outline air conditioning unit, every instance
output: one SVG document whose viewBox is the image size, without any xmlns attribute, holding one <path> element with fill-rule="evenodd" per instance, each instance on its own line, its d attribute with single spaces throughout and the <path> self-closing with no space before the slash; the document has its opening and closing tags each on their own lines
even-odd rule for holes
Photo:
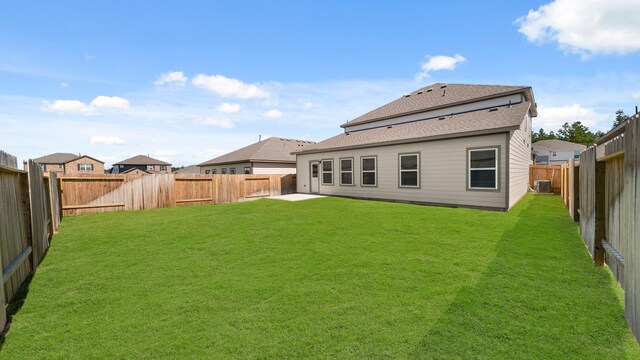
<svg viewBox="0 0 640 360">
<path fill-rule="evenodd" d="M 551 181 L 549 180 L 537 180 L 536 182 L 535 180 L 534 188 L 536 192 L 541 193 L 551 193 Z"/>
</svg>

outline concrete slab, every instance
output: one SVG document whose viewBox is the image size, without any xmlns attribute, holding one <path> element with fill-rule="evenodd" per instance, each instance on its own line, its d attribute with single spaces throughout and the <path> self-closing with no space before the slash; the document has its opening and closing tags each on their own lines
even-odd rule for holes
<svg viewBox="0 0 640 360">
<path fill-rule="evenodd" d="M 303 194 L 297 193 L 295 194 L 290 194 L 277 196 L 269 197 L 269 199 L 283 200 L 288 201 L 299 201 L 313 199 L 326 197 L 324 196 L 312 194 Z"/>
</svg>

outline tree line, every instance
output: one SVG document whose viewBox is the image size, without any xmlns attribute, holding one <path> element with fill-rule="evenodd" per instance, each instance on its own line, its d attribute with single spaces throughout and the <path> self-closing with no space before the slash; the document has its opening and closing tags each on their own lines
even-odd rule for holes
<svg viewBox="0 0 640 360">
<path fill-rule="evenodd" d="M 594 143 L 596 139 L 604 135 L 602 131 L 593 132 L 586 126 L 579 121 L 570 124 L 566 121 L 562 126 L 562 127 L 555 132 L 551 130 L 548 134 L 542 128 L 537 132 L 532 133 L 532 142 L 535 143 L 536 141 L 552 139 L 557 139 L 580 144 L 589 145 Z M 612 129 L 630 119 L 630 116 L 626 115 L 623 110 L 620 109 L 615 112 L 616 116 L 613 123 Z"/>
</svg>

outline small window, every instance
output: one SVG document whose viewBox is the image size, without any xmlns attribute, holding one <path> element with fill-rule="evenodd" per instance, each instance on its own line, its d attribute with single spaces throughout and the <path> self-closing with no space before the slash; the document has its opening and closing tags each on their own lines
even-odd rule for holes
<svg viewBox="0 0 640 360">
<path fill-rule="evenodd" d="M 556 152 L 554 152 L 556 151 L 552 152 L 552 156 L 555 156 L 553 157 L 557 156 Z"/>
<path fill-rule="evenodd" d="M 579 159 L 580 155 L 580 150 L 574 150 L 574 159 Z"/>
<path fill-rule="evenodd" d="M 226 168 L 222 168 L 221 170 L 221 174 L 226 174 L 227 173 L 227 169 Z"/>
<path fill-rule="evenodd" d="M 236 174 L 236 168 L 230 168 L 229 170 L 229 174 Z"/>
<path fill-rule="evenodd" d="M 93 164 L 79 164 L 77 165 L 78 171 L 93 171 Z"/>
<path fill-rule="evenodd" d="M 469 180 L 469 189 L 497 189 L 498 173 L 498 148 L 493 148 L 491 149 L 487 149 L 469 150 Z"/>
<path fill-rule="evenodd" d="M 59 164 L 58 167 L 58 169 L 63 169 L 64 166 L 61 164 Z"/>
<path fill-rule="evenodd" d="M 211 172 L 211 170 L 205 170 L 205 174 L 210 174 Z"/>
<path fill-rule="evenodd" d="M 377 157 L 361 157 L 361 182 L 362 186 L 377 186 Z"/>
<path fill-rule="evenodd" d="M 419 168 L 419 154 L 415 153 L 416 154 L 399 154 L 399 177 L 400 187 L 404 187 L 415 188 L 419 187 L 420 182 L 419 177 L 420 173 Z"/>
<path fill-rule="evenodd" d="M 211 174 L 217 174 L 217 170 L 216 169 L 212 169 L 211 172 Z"/>
<path fill-rule="evenodd" d="M 353 185 L 353 158 L 347 158 L 345 159 L 340 159 L 340 185 Z"/>
<path fill-rule="evenodd" d="M 43 164 L 39 165 L 41 166 L 42 171 L 46 171 L 46 165 Z"/>
<path fill-rule="evenodd" d="M 154 165 L 147 165 L 147 170 L 154 170 Z"/>
<path fill-rule="evenodd" d="M 251 167 L 244 167 L 244 174 L 251 174 Z"/>
<path fill-rule="evenodd" d="M 161 165 L 160 167 L 160 171 L 166 171 L 166 166 L 165 165 Z"/>
<path fill-rule="evenodd" d="M 119 165 L 119 168 L 123 168 L 125 166 L 123 165 Z"/>
<path fill-rule="evenodd" d="M 322 184 L 325 185 L 333 185 L 333 160 L 322 160 Z"/>
</svg>

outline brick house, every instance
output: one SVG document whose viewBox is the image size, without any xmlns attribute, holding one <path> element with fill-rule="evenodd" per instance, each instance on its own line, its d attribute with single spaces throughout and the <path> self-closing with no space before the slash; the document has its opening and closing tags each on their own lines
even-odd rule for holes
<svg viewBox="0 0 640 360">
<path fill-rule="evenodd" d="M 86 155 L 67 153 L 54 153 L 42 157 L 33 159 L 33 161 L 41 165 L 43 171 L 48 172 L 54 172 L 62 174 L 75 174 L 104 174 L 104 162 Z M 24 165 L 24 169 L 27 170 L 27 166 L 25 161 Z"/>
</svg>

